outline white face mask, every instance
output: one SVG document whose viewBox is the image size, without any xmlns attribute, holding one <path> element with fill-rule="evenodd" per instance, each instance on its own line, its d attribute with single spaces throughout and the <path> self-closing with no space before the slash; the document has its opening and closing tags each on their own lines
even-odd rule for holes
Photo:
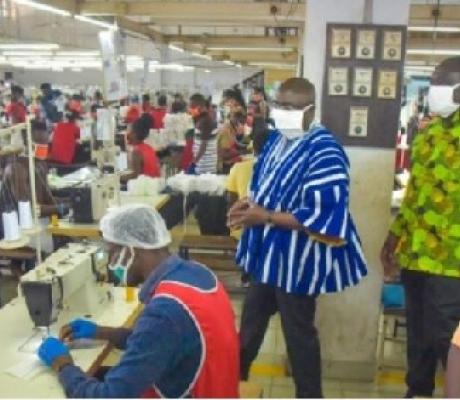
<svg viewBox="0 0 460 400">
<path fill-rule="evenodd" d="M 130 247 L 131 256 L 125 265 L 122 264 L 124 259 L 126 255 L 127 248 L 125 246 L 121 251 L 117 260 L 115 264 L 110 264 L 108 267 L 113 273 L 118 280 L 118 284 L 125 286 L 127 285 L 127 275 L 128 271 L 134 260 L 134 248 Z"/>
<path fill-rule="evenodd" d="M 315 105 L 311 104 L 301 110 L 287 110 L 276 108 L 271 109 L 271 116 L 275 122 L 275 126 L 286 138 L 290 140 L 298 138 L 304 135 L 305 131 L 304 132 L 303 125 L 304 113 L 310 109 Z"/>
<path fill-rule="evenodd" d="M 444 85 L 434 85 L 430 86 L 428 94 L 428 105 L 431 112 L 444 118 L 445 118 L 453 114 L 460 106 L 460 104 L 454 102 L 453 97 L 455 88 L 457 88 L 460 84 L 452 86 Z"/>
</svg>

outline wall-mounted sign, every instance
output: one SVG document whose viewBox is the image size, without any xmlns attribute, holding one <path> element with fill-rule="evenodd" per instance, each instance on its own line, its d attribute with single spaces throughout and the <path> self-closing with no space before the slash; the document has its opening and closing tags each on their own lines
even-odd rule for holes
<svg viewBox="0 0 460 400">
<path fill-rule="evenodd" d="M 397 71 L 391 70 L 380 70 L 379 73 L 378 84 L 378 88 L 377 92 L 378 94 L 378 98 L 383 99 L 396 99 L 397 85 L 397 78 L 398 74 Z"/>
<path fill-rule="evenodd" d="M 383 40 L 382 55 L 382 59 L 392 61 L 397 61 L 401 60 L 402 36 L 402 31 L 384 31 Z"/>
<path fill-rule="evenodd" d="M 357 34 L 356 57 L 358 59 L 373 59 L 375 55 L 376 31 L 374 30 L 358 30 Z"/>
<path fill-rule="evenodd" d="M 344 67 L 330 67 L 328 76 L 329 86 L 329 96 L 343 96 L 348 95 L 348 68 Z"/>
<path fill-rule="evenodd" d="M 331 56 L 334 58 L 350 58 L 351 54 L 351 29 L 332 29 L 331 52 Z"/>
<path fill-rule="evenodd" d="M 369 107 L 361 107 L 353 106 L 350 108 L 349 137 L 366 137 L 367 135 L 368 108 Z"/>
<path fill-rule="evenodd" d="M 359 97 L 371 97 L 372 93 L 373 69 L 371 68 L 355 68 L 354 70 L 353 91 L 353 95 Z"/>
</svg>

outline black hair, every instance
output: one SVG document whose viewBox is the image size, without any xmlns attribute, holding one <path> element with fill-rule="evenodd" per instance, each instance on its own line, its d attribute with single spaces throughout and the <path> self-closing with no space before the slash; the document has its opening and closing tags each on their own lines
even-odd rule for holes
<svg viewBox="0 0 460 400">
<path fill-rule="evenodd" d="M 158 105 L 162 107 L 166 107 L 167 105 L 167 97 L 164 95 L 160 95 L 158 98 Z"/>
<path fill-rule="evenodd" d="M 190 103 L 193 103 L 200 106 L 206 107 L 207 103 L 207 101 L 205 97 L 202 94 L 198 93 L 194 93 L 190 98 Z"/>
<path fill-rule="evenodd" d="M 69 122 L 75 122 L 75 121 L 78 117 L 79 116 L 78 112 L 69 110 L 66 114 L 66 117 Z"/>
<path fill-rule="evenodd" d="M 295 78 L 290 78 L 283 82 L 280 87 L 278 91 L 290 91 L 297 94 L 305 95 L 311 97 L 314 102 L 315 94 L 315 86 L 311 82 L 306 79 L 302 78 L 294 77 Z"/>
<path fill-rule="evenodd" d="M 49 83 L 42 83 L 40 87 L 41 90 L 51 90 L 51 84 Z"/>
<path fill-rule="evenodd" d="M 233 89 L 228 89 L 223 92 L 223 96 L 225 100 L 235 100 L 241 107 L 246 108 L 246 106 L 241 90 L 238 88 L 231 88 Z"/>
<path fill-rule="evenodd" d="M 268 129 L 265 121 L 263 117 L 258 117 L 254 119 L 252 130 L 253 149 L 255 154 L 257 155 L 261 153 L 270 133 L 269 129 Z"/>
<path fill-rule="evenodd" d="M 148 94 L 144 94 L 142 97 L 142 101 L 145 102 L 150 102 L 150 95 Z"/>
<path fill-rule="evenodd" d="M 11 88 L 11 93 L 14 94 L 22 95 L 24 94 L 24 90 L 21 86 L 17 85 L 13 85 Z"/>
<path fill-rule="evenodd" d="M 102 106 L 96 104 L 92 104 L 90 108 L 90 112 L 93 113 L 97 112 L 98 109 L 102 108 Z"/>
<path fill-rule="evenodd" d="M 171 106 L 171 112 L 174 113 L 178 113 L 185 112 L 186 107 L 185 102 L 179 100 L 178 102 L 177 100 L 173 102 Z"/>
<path fill-rule="evenodd" d="M 135 135 L 138 141 L 143 141 L 148 137 L 150 129 L 152 125 L 152 117 L 147 113 L 143 113 L 140 118 L 139 118 L 132 124 L 131 129 L 132 131 Z"/>
<path fill-rule="evenodd" d="M 253 93 L 257 94 L 261 94 L 265 100 L 266 97 L 264 88 L 258 86 L 254 86 L 256 87 L 253 87 Z"/>
</svg>

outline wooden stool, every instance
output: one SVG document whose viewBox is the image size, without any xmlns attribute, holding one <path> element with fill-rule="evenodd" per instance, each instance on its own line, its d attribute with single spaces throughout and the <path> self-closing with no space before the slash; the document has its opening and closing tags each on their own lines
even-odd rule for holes
<svg viewBox="0 0 460 400">
<path fill-rule="evenodd" d="M 224 254 L 229 254 L 234 255 L 238 244 L 237 240 L 231 236 L 217 236 L 195 235 L 185 235 L 182 240 L 179 246 L 179 252 L 182 257 L 188 259 L 189 255 L 189 250 L 191 249 L 195 250 L 220 252 Z"/>
<path fill-rule="evenodd" d="M 235 255 L 238 242 L 235 238 L 228 236 L 185 235 L 179 246 L 179 255 L 185 259 L 192 259 L 208 267 L 215 272 L 219 279 L 230 293 L 240 293 L 245 290 L 241 283 L 241 272 L 235 261 Z"/>
</svg>

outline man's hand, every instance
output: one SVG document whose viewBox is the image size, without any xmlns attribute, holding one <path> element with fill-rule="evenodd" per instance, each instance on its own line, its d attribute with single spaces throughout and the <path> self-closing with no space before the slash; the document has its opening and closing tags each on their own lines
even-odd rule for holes
<svg viewBox="0 0 460 400">
<path fill-rule="evenodd" d="M 49 337 L 43 341 L 38 350 L 38 355 L 42 362 L 48 366 L 52 368 L 57 372 L 61 370 L 63 366 L 73 364 L 73 361 L 70 355 L 68 346 L 58 339 L 54 337 Z"/>
<path fill-rule="evenodd" d="M 227 214 L 227 226 L 231 229 L 239 229 L 242 227 L 236 223 L 235 218 L 238 218 L 239 214 L 243 211 L 248 209 L 249 208 L 251 203 L 249 198 L 247 197 L 242 199 L 235 202 L 230 208 Z"/>
<path fill-rule="evenodd" d="M 97 325 L 91 321 L 80 319 L 75 319 L 68 324 L 62 327 L 60 331 L 60 339 L 64 341 L 64 342 L 68 342 L 79 339 L 91 339 L 96 337 L 97 331 Z"/>
<path fill-rule="evenodd" d="M 395 257 L 395 252 L 399 239 L 398 237 L 391 233 L 387 237 L 383 246 L 381 250 L 380 258 L 384 269 L 384 276 L 385 280 L 389 281 L 394 280 L 400 269 L 400 268 Z"/>
<path fill-rule="evenodd" d="M 239 202 L 230 210 L 229 215 L 229 220 L 228 224 L 231 229 L 235 229 L 242 226 L 248 227 L 256 225 L 262 225 L 268 222 L 270 216 L 270 212 L 264 208 L 256 204 L 248 199 L 243 202 Z"/>
</svg>

